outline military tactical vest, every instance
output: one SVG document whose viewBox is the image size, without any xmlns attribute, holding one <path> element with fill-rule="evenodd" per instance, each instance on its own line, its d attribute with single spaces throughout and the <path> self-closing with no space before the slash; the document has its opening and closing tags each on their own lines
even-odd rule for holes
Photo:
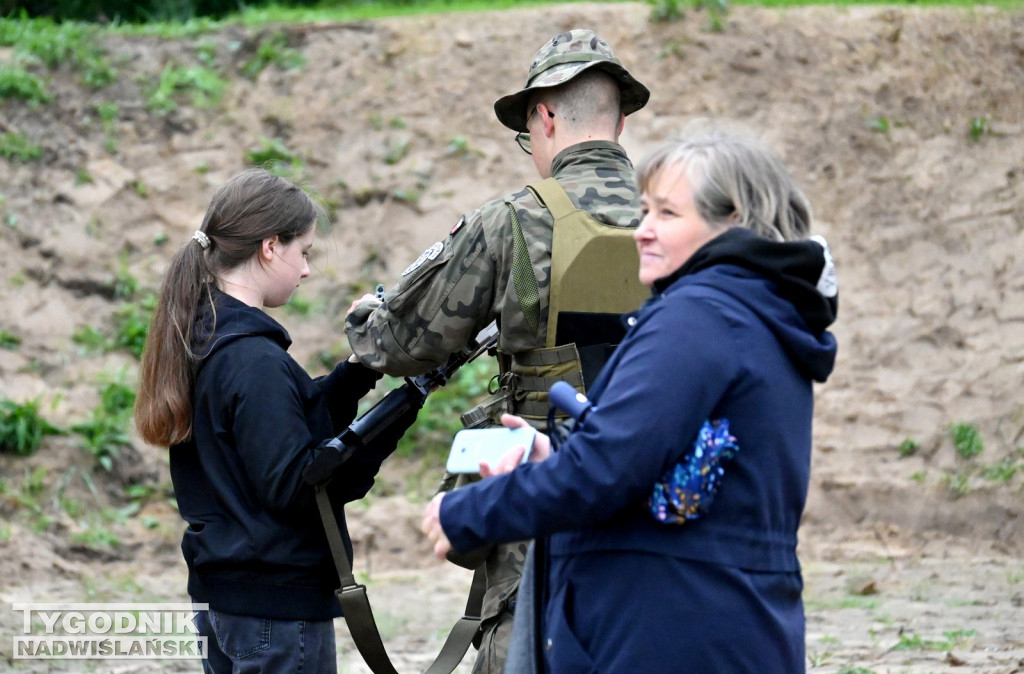
<svg viewBox="0 0 1024 674">
<path fill-rule="evenodd" d="M 575 206 L 557 180 L 550 178 L 527 186 L 554 219 L 551 256 L 549 304 L 545 348 L 512 354 L 498 353 L 503 388 L 508 387 L 511 411 L 527 419 L 542 420 L 548 416 L 547 391 L 554 382 L 564 380 L 582 391 L 594 380 L 608 356 L 624 335 L 621 315 L 639 308 L 650 292 L 638 279 L 639 262 L 631 228 L 607 226 Z M 524 255 L 527 247 L 514 207 L 509 204 L 512 221 L 514 252 L 512 278 L 525 313 L 531 297 L 537 297 L 537 284 L 528 256 Z"/>
</svg>

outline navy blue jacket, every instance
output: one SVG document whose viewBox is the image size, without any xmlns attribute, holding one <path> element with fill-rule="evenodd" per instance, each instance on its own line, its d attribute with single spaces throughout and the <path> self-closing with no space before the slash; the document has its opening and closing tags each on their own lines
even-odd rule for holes
<svg viewBox="0 0 1024 674">
<path fill-rule="evenodd" d="M 469 551 L 485 543 L 549 537 L 548 602 L 544 610 L 548 668 L 554 672 L 596 671 L 803 672 L 803 620 L 796 535 L 805 504 L 810 472 L 814 380 L 823 381 L 833 369 L 836 341 L 824 328 L 834 319 L 835 304 L 814 288 L 824 268 L 823 248 L 814 242 L 773 243 L 736 228 L 712 240 L 671 277 L 660 283 L 588 394 L 595 407 L 551 458 L 446 494 L 441 510 L 441 524 L 456 550 Z M 656 481 L 689 453 L 703 421 L 727 418 L 740 451 L 726 463 L 720 489 L 707 515 L 681 525 L 662 524 L 649 513 L 646 502 Z"/>
<path fill-rule="evenodd" d="M 339 584 L 312 488 L 301 479 L 304 468 L 312 461 L 322 441 L 341 432 L 355 416 L 359 399 L 373 388 L 380 375 L 357 364 L 343 362 L 325 377 L 313 380 L 287 353 L 291 340 L 283 327 L 262 311 L 215 290 L 216 328 L 211 338 L 196 345 L 201 354 L 194 385 L 193 439 L 170 448 L 170 470 L 180 513 L 188 523 L 181 546 L 189 571 L 188 591 L 194 601 L 209 603 L 211 608 L 235 614 L 286 620 L 325 620 L 341 614 L 333 592 Z M 355 455 L 338 470 L 329 490 L 350 556 L 351 546 L 344 524 L 343 503 L 362 497 L 370 488 L 377 471 L 414 415 L 401 429 Z M 201 310 L 197 326 L 210 326 L 210 311 Z"/>
</svg>

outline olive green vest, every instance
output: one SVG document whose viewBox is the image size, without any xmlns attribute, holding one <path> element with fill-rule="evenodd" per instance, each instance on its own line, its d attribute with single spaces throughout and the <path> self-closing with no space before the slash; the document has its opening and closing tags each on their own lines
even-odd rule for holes
<svg viewBox="0 0 1024 674">
<path fill-rule="evenodd" d="M 526 418 L 538 420 L 547 418 L 547 391 L 554 382 L 564 380 L 583 392 L 624 333 L 620 318 L 621 314 L 637 310 L 651 292 L 638 279 L 639 262 L 632 228 L 610 226 L 599 222 L 583 210 L 576 208 L 563 188 L 553 177 L 527 186 L 554 219 L 551 255 L 549 305 L 545 348 L 513 354 L 498 353 L 502 384 L 509 389 L 511 411 Z M 513 282 L 521 299 L 536 293 L 536 282 L 531 265 L 521 264 L 529 258 L 514 255 Z M 526 243 L 514 209 L 510 205 L 513 222 L 514 250 L 526 251 Z"/>
</svg>

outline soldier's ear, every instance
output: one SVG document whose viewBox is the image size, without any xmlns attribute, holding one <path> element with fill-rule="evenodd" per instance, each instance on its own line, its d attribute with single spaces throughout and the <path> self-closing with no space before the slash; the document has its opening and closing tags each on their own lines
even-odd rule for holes
<svg viewBox="0 0 1024 674">
<path fill-rule="evenodd" d="M 538 117 L 539 117 L 543 126 L 543 130 L 545 137 L 551 137 L 554 131 L 556 112 L 550 110 L 545 103 L 538 103 L 537 106 Z"/>
</svg>

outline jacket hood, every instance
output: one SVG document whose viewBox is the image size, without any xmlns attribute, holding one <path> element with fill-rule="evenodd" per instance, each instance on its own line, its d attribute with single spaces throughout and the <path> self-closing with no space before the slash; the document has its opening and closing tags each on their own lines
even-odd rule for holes
<svg viewBox="0 0 1024 674">
<path fill-rule="evenodd" d="M 815 381 L 825 381 L 833 369 L 837 347 L 834 336 L 825 329 L 837 319 L 838 295 L 835 270 L 828 244 L 820 237 L 800 241 L 778 242 L 762 237 L 747 229 L 734 228 L 726 231 L 700 248 L 673 274 L 654 283 L 654 291 L 663 292 L 680 279 L 704 271 L 714 276 L 727 275 L 733 278 L 729 283 L 714 283 L 715 287 L 732 295 L 769 325 L 799 369 Z"/>
<path fill-rule="evenodd" d="M 216 351 L 241 338 L 253 336 L 261 336 L 271 339 L 287 350 L 291 343 L 290 336 L 282 326 L 262 310 L 250 306 L 216 289 L 211 289 L 212 305 L 203 297 L 198 308 L 194 334 L 193 351 L 199 359 L 206 360 Z"/>
</svg>

